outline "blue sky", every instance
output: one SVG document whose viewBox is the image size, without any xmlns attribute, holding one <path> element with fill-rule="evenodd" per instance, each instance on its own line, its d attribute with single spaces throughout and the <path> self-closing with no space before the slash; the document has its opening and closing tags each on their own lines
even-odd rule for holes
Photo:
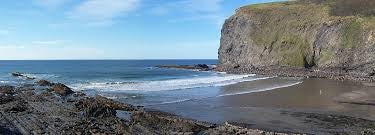
<svg viewBox="0 0 375 135">
<path fill-rule="evenodd" d="M 2 0 L 0 7 L 0 59 L 116 59 L 216 59 L 219 43 L 221 26 L 226 18 L 233 14 L 238 7 L 249 4 L 275 1 L 277 0 Z"/>
</svg>

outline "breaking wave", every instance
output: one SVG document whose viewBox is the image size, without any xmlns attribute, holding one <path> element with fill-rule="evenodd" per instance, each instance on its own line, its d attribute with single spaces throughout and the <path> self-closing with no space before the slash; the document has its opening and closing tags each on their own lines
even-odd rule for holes
<svg viewBox="0 0 375 135">
<path fill-rule="evenodd" d="M 57 78 L 60 76 L 52 74 L 37 73 L 26 73 L 22 75 L 32 78 L 41 79 L 48 79 Z"/>
<path fill-rule="evenodd" d="M 235 92 L 223 94 L 220 94 L 216 96 L 211 96 L 200 98 L 183 99 L 171 101 L 168 101 L 160 103 L 152 104 L 148 106 L 151 106 L 160 105 L 171 104 L 183 102 L 195 100 L 199 100 L 211 98 L 220 97 L 231 96 L 235 95 L 239 95 L 253 93 L 267 91 L 283 88 L 290 87 L 297 85 L 302 83 L 304 81 L 299 81 L 297 82 L 292 82 L 278 85 L 274 86 L 258 88 L 254 89 L 250 89 L 245 91 L 239 92 Z"/>
<path fill-rule="evenodd" d="M 236 95 L 246 94 L 250 93 L 259 92 L 267 91 L 277 89 L 289 87 L 297 85 L 302 83 L 304 82 L 300 81 L 298 82 L 288 83 L 276 86 L 261 88 L 255 89 L 248 91 L 239 92 L 229 93 L 218 95 L 217 97 L 229 96 Z"/>
<path fill-rule="evenodd" d="M 168 80 L 154 81 L 132 82 L 93 82 L 87 83 L 75 84 L 70 86 L 77 90 L 91 90 L 114 91 L 154 91 L 173 90 L 186 89 L 206 87 L 222 86 L 234 84 L 242 82 L 258 80 L 272 78 L 270 77 L 255 77 L 255 74 L 242 75 L 219 74 L 215 76 L 203 77 L 195 77 L 183 79 L 176 79 Z"/>
</svg>

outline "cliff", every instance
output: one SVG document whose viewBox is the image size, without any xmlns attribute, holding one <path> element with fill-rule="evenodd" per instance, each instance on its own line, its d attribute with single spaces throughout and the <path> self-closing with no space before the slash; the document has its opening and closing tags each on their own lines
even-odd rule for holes
<svg viewBox="0 0 375 135">
<path fill-rule="evenodd" d="M 291 67 L 311 69 L 333 69 L 342 70 L 348 72 L 353 71 L 362 73 L 363 75 L 374 76 L 375 64 L 375 1 L 371 0 L 301 0 L 293 1 L 250 5 L 238 9 L 235 14 L 225 21 L 222 31 L 221 43 L 219 51 L 219 63 L 218 70 L 223 71 L 232 71 L 238 69 L 246 69 L 263 68 L 272 66 L 281 67 Z"/>
</svg>

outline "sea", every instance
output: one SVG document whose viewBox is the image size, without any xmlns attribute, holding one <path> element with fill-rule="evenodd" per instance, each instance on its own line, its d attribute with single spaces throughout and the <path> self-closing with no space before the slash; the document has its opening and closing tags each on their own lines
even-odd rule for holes
<svg viewBox="0 0 375 135">
<path fill-rule="evenodd" d="M 20 72 L 30 77 L 34 77 L 37 80 L 44 79 L 65 84 L 70 87 L 75 91 L 83 92 L 91 96 L 100 95 L 111 99 L 142 106 L 149 106 L 182 102 L 192 100 L 232 95 L 243 94 L 268 90 L 295 85 L 301 83 L 301 80 L 295 79 L 283 79 L 283 81 L 276 81 L 272 84 L 255 86 L 230 90 L 223 90 L 222 87 L 239 83 L 276 78 L 272 76 L 260 76 L 253 74 L 229 74 L 222 72 L 185 70 L 181 69 L 156 68 L 159 65 L 185 65 L 202 64 L 213 65 L 217 64 L 218 60 L 34 60 L 24 60 L 20 61 L 0 61 L 0 85 L 15 85 L 31 83 L 36 80 L 29 80 L 11 76 L 11 72 Z"/>
</svg>

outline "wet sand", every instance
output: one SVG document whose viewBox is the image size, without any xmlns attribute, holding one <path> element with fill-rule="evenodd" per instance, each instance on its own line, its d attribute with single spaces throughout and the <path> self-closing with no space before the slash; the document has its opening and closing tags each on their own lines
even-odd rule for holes
<svg viewBox="0 0 375 135">
<path fill-rule="evenodd" d="M 373 94 L 374 87 L 365 86 L 357 82 L 329 80 L 325 79 L 303 79 L 303 83 L 294 86 L 266 91 L 245 94 L 224 96 L 202 99 L 197 99 L 183 102 L 153 106 L 151 108 L 165 111 L 177 114 L 182 116 L 199 120 L 217 123 L 222 123 L 227 121 L 231 122 L 242 123 L 248 127 L 276 131 L 321 134 L 329 134 L 335 132 L 344 132 L 347 130 L 356 130 L 355 125 L 349 125 L 337 120 L 344 119 L 350 121 L 351 118 L 347 118 L 346 116 L 371 120 L 375 120 L 375 106 L 367 105 L 357 105 L 353 104 L 339 103 L 337 99 L 344 100 L 351 97 L 345 96 L 354 92 L 361 92 L 368 98 L 375 98 L 375 94 Z M 273 79 L 261 80 L 250 82 L 245 82 L 220 88 L 221 94 L 246 92 L 250 89 L 256 90 L 256 88 L 279 83 L 283 83 L 289 80 L 288 78 L 275 78 Z M 325 120 L 333 117 L 330 122 Z M 296 79 L 291 79 L 292 82 Z"/>
<path fill-rule="evenodd" d="M 230 106 L 247 107 L 245 106 L 258 107 L 267 107 L 282 108 L 308 110 L 329 111 L 344 114 L 371 119 L 375 119 L 375 113 L 370 113 L 375 111 L 375 107 L 371 106 L 365 106 L 346 104 L 340 103 L 335 100 L 339 98 L 343 95 L 355 91 L 370 91 L 366 93 L 369 94 L 373 89 L 375 92 L 375 87 L 370 87 L 364 86 L 359 83 L 347 81 L 339 81 L 324 79 L 305 79 L 302 84 L 289 87 L 262 92 L 232 96 L 221 97 L 221 101 Z M 253 83 L 242 83 L 242 84 L 225 87 L 221 88 L 225 91 L 233 89 L 238 89 L 239 86 L 244 88 L 248 85 L 253 85 Z M 260 83 L 266 83 L 273 80 L 264 80 Z M 375 95 L 372 96 L 375 98 Z"/>
</svg>

